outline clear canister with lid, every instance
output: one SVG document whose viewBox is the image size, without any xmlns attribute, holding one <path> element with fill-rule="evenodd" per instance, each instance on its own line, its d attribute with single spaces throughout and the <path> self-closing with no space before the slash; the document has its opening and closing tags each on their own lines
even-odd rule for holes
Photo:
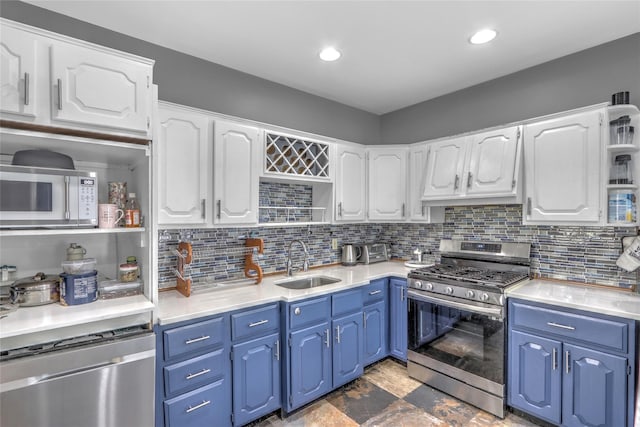
<svg viewBox="0 0 640 427">
<path fill-rule="evenodd" d="M 633 142 L 634 127 L 630 125 L 631 121 L 630 117 L 627 115 L 614 120 L 610 121 L 610 145 L 627 144 L 632 144 Z"/>
<path fill-rule="evenodd" d="M 634 183 L 633 170 L 634 166 L 631 154 L 622 154 L 620 155 L 616 155 L 613 159 L 613 163 L 610 169 L 609 184 L 622 185 L 630 185 Z"/>
</svg>

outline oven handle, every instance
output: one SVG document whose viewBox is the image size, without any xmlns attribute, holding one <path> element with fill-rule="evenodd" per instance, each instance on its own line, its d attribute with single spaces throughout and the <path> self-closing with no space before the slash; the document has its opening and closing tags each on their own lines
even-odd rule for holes
<svg viewBox="0 0 640 427">
<path fill-rule="evenodd" d="M 502 308 L 495 308 L 483 307 L 451 300 L 444 297 L 434 297 L 412 289 L 408 289 L 408 297 L 419 301 L 438 304 L 479 314 L 490 315 L 497 317 L 502 317 L 503 313 Z"/>
</svg>

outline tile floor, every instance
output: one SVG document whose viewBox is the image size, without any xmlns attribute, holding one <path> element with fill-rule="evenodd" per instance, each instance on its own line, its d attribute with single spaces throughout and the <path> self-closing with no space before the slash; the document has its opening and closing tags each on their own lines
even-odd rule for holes
<svg viewBox="0 0 640 427">
<path fill-rule="evenodd" d="M 408 377 L 405 366 L 392 359 L 386 359 L 365 369 L 364 376 L 340 388 L 283 419 L 276 415 L 252 423 L 251 427 L 289 426 L 294 427 L 335 427 L 380 426 L 407 427 L 442 426 L 485 427 L 489 426 L 506 427 L 532 427 L 538 425 L 510 413 L 503 420 L 441 392 Z"/>
</svg>

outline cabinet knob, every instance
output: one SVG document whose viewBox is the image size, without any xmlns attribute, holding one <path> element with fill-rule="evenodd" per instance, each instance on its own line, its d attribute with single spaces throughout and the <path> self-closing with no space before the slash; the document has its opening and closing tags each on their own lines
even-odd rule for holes
<svg viewBox="0 0 640 427">
<path fill-rule="evenodd" d="M 301 313 L 301 309 L 298 307 L 297 306 L 294 310 L 294 314 L 296 315 L 300 315 Z"/>
</svg>

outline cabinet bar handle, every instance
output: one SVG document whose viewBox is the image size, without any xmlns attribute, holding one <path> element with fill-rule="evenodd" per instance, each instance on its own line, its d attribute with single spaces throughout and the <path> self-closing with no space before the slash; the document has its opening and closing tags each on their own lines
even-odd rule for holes
<svg viewBox="0 0 640 427">
<path fill-rule="evenodd" d="M 568 375 L 570 372 L 570 353 L 569 351 L 565 351 L 565 371 Z"/>
<path fill-rule="evenodd" d="M 69 175 L 64 177 L 65 183 L 65 191 L 64 195 L 65 211 L 64 215 L 66 220 L 70 220 L 70 179 Z"/>
<path fill-rule="evenodd" d="M 527 215 L 529 215 L 530 217 L 532 210 L 532 202 L 530 197 L 528 197 L 527 200 L 527 205 L 526 209 L 527 211 Z"/>
<path fill-rule="evenodd" d="M 340 329 L 339 325 L 337 326 L 336 327 L 336 339 L 338 344 L 340 344 L 341 341 L 340 336 Z"/>
<path fill-rule="evenodd" d="M 221 201 L 220 199 L 216 201 L 217 207 L 217 212 L 216 216 L 219 220 L 221 217 Z"/>
<path fill-rule="evenodd" d="M 202 219 L 205 219 L 206 217 L 206 199 L 201 199 L 201 215 Z"/>
<path fill-rule="evenodd" d="M 265 324 L 269 322 L 268 318 L 257 322 L 251 323 L 247 326 L 252 327 L 253 327 Z"/>
<path fill-rule="evenodd" d="M 58 106 L 58 110 L 62 110 L 62 81 L 61 79 L 57 79 L 57 86 Z"/>
<path fill-rule="evenodd" d="M 553 370 L 557 370 L 557 349 L 555 348 L 553 348 L 552 353 L 552 368 Z"/>
<path fill-rule="evenodd" d="M 190 344 L 198 342 L 203 341 L 210 339 L 210 336 L 206 335 L 208 336 L 202 336 L 198 338 L 189 339 L 185 341 L 185 344 Z"/>
<path fill-rule="evenodd" d="M 471 172 L 468 172 L 467 187 L 468 188 L 470 188 L 472 185 L 472 176 L 473 176 Z"/>
<path fill-rule="evenodd" d="M 425 207 L 426 206 L 422 205 L 422 215 L 423 217 L 427 216 L 425 214 Z"/>
<path fill-rule="evenodd" d="M 459 176 L 457 173 L 455 176 L 454 186 L 454 190 L 457 190 L 459 186 Z"/>
<path fill-rule="evenodd" d="M 568 330 L 575 330 L 575 327 L 570 326 L 566 325 L 559 324 L 552 322 L 547 322 L 547 325 L 554 327 L 555 327 Z"/>
<path fill-rule="evenodd" d="M 403 219 L 405 216 L 405 203 L 403 203 L 402 206 L 401 215 Z"/>
<path fill-rule="evenodd" d="M 363 311 L 363 329 L 366 329 L 366 313 L 367 312 Z"/>
<path fill-rule="evenodd" d="M 276 360 L 280 361 L 280 344 L 279 340 L 276 340 L 275 344 L 276 348 L 275 356 Z"/>
<path fill-rule="evenodd" d="M 330 330 L 327 328 L 325 331 L 325 344 L 328 349 L 330 347 L 330 343 L 329 336 Z"/>
<path fill-rule="evenodd" d="M 194 374 L 188 374 L 186 377 L 187 380 L 189 380 L 200 376 L 209 373 L 211 370 L 207 368 L 201 371 Z"/>
<path fill-rule="evenodd" d="M 29 105 L 29 76 L 30 78 L 29 73 L 25 72 L 24 75 L 24 97 L 25 97 L 24 101 L 24 105 Z"/>
<path fill-rule="evenodd" d="M 401 301 L 404 301 L 405 297 L 405 289 L 403 288 L 401 288 Z"/>
<path fill-rule="evenodd" d="M 338 216 L 342 218 L 343 214 L 342 209 L 342 202 L 339 202 L 338 207 Z"/>
<path fill-rule="evenodd" d="M 381 290 L 375 290 L 370 292 L 369 293 L 370 296 L 376 295 L 382 292 Z"/>
<path fill-rule="evenodd" d="M 212 402 L 209 400 L 203 400 L 202 403 L 199 404 L 195 406 L 194 407 L 190 406 L 186 409 L 186 413 L 189 413 L 193 411 L 201 408 L 210 404 Z"/>
</svg>

